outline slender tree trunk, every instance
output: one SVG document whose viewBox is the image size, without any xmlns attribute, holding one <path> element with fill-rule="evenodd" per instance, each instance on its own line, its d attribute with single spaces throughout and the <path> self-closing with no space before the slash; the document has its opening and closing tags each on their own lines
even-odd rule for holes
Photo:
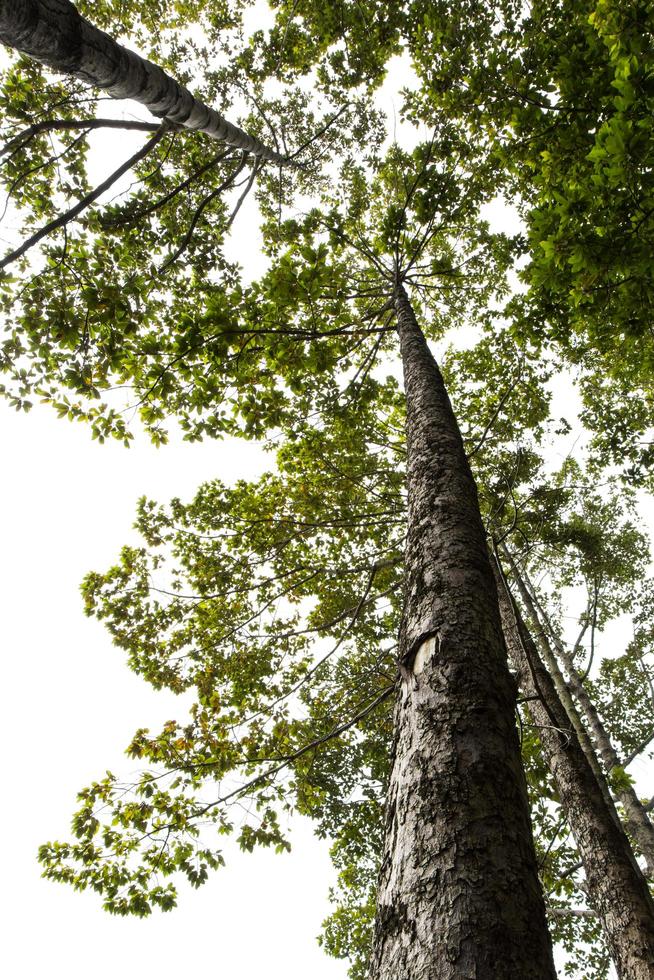
<svg viewBox="0 0 654 980">
<path fill-rule="evenodd" d="M 607 773 L 617 767 L 621 767 L 621 763 L 597 710 L 584 685 L 569 652 L 549 623 L 541 623 L 541 617 L 545 618 L 544 610 L 536 608 L 532 592 L 515 563 L 511 560 L 511 568 L 527 612 L 539 630 L 541 637 L 541 649 L 546 649 L 552 659 L 556 660 L 549 643 L 545 625 L 549 626 L 549 631 L 568 676 L 569 690 L 580 706 L 586 719 L 598 753 Z M 645 808 L 632 786 L 628 785 L 615 790 L 614 794 L 624 808 L 626 826 L 645 858 L 648 876 L 654 876 L 654 829 Z M 591 745 L 591 752 L 596 759 L 595 753 Z"/>
<path fill-rule="evenodd" d="M 577 736 L 580 745 L 608 803 L 612 801 L 604 773 L 601 767 L 593 744 L 589 737 L 586 727 L 578 711 L 567 683 L 562 673 L 557 659 L 549 644 L 546 634 L 531 602 L 530 596 L 525 593 L 525 584 L 520 575 L 519 570 L 508 550 L 503 546 L 502 552 L 508 562 L 519 589 L 523 601 L 535 628 L 536 643 L 545 666 L 552 680 L 558 696 Z"/>
<path fill-rule="evenodd" d="M 554 779 L 583 863 L 589 902 L 601 919 L 620 980 L 652 980 L 654 976 L 654 905 L 647 885 L 611 802 L 607 803 L 560 699 L 555 686 L 523 621 L 508 592 L 499 565 L 494 564 L 503 627 L 510 658 L 519 675 L 523 692 L 532 699 L 528 711 L 539 730 L 539 736 L 545 757 Z"/>
<path fill-rule="evenodd" d="M 496 596 L 474 482 L 440 371 L 431 355 L 402 286 L 397 285 L 395 301 L 407 400 L 408 482 L 409 503 L 405 606 L 400 638 L 402 670 L 396 706 L 394 759 L 388 792 L 384 851 L 380 877 L 371 971 L 371 980 L 551 980 L 555 975 L 530 826 L 526 788 L 515 726 L 515 685 L 508 670 Z"/>
<path fill-rule="evenodd" d="M 75 76 L 107 92 L 114 98 L 134 100 L 144 105 L 155 115 L 192 130 L 198 130 L 237 149 L 265 160 L 282 164 L 296 165 L 223 118 L 220 114 L 197 99 L 160 68 L 119 44 L 80 15 L 70 0 L 0 0 L 0 41 L 10 47 L 15 48 L 58 72 Z"/>
</svg>

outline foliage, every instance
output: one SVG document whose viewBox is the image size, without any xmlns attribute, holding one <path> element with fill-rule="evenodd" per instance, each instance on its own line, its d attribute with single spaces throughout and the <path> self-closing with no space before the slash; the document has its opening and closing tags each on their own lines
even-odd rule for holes
<svg viewBox="0 0 654 980">
<path fill-rule="evenodd" d="M 249 129 L 297 157 L 303 168 L 278 172 L 166 124 L 134 139 L 130 184 L 112 174 L 110 200 L 89 200 L 98 183 L 97 94 L 55 80 L 23 58 L 11 64 L 2 78 L 3 177 L 12 222 L 27 241 L 77 201 L 87 205 L 1 271 L 0 297 L 7 324 L 0 362 L 9 379 L 4 391 L 17 409 L 40 397 L 63 415 L 89 422 L 94 436 L 130 440 L 129 412 L 135 412 L 154 441 L 163 443 L 171 417 L 190 439 L 232 433 L 268 440 L 276 467 L 253 484 L 211 481 L 189 503 L 140 501 L 137 525 L 143 543 L 125 548 L 114 568 L 87 576 L 83 589 L 87 612 L 103 621 L 133 670 L 154 686 L 197 695 L 188 720 L 136 733 L 127 752 L 145 768 L 132 785 L 109 773 L 81 792 L 70 843 L 46 843 L 39 852 L 46 876 L 99 892 L 109 912 L 143 915 L 175 905 L 175 874 L 198 886 L 222 863 L 222 836 L 233 833 L 243 849 L 289 847 L 286 820 L 294 811 L 308 815 L 331 846 L 338 879 L 322 942 L 331 954 L 352 960 L 352 977 L 365 977 L 390 749 L 405 528 L 403 414 L 391 296 L 399 278 L 408 286 L 429 343 L 444 348 L 443 369 L 479 485 L 481 512 L 489 533 L 545 583 L 543 602 L 560 634 L 566 596 L 580 586 L 588 595 L 573 653 L 590 671 L 597 634 L 618 616 L 636 616 L 636 636 L 624 654 L 601 662 L 589 685 L 624 761 L 612 780 L 628 780 L 628 759 L 651 729 L 651 585 L 639 590 L 648 551 L 626 483 L 646 483 L 651 452 L 651 349 L 648 320 L 651 297 L 651 3 L 533 4 L 528 13 L 511 1 L 389 4 L 279 0 L 271 27 L 247 35 L 245 3 L 196 3 L 93 5 L 90 17 L 143 50 Z M 604 978 L 608 963 L 596 920 L 569 913 L 584 900 L 576 853 L 525 705 L 518 711 L 542 879 L 571 975 Z M 392 57 L 409 54 L 419 83 L 404 95 L 403 118 L 414 125 L 412 145 L 389 144 L 369 93 L 381 84 Z M 548 464 L 571 432 L 567 419 L 552 419 L 550 386 L 563 368 L 575 371 L 590 439 L 588 456 Z M 235 215 L 251 190 L 258 196 L 267 269 L 250 282 L 229 255 Z M 514 236 L 493 231 L 481 212 L 497 193 L 515 197 L 526 225 Z"/>
<path fill-rule="evenodd" d="M 168 723 L 159 734 L 137 731 L 128 752 L 149 767 L 134 787 L 127 788 L 110 775 L 85 790 L 73 825 L 78 844 L 45 846 L 40 853 L 47 875 L 100 891 L 110 912 L 147 914 L 155 904 L 168 908 L 175 894 L 158 881 L 176 870 L 198 885 L 221 859 L 219 843 L 195 843 L 203 824 L 215 824 L 219 834 L 235 828 L 229 800 L 252 803 L 250 814 L 235 830 L 240 846 L 250 850 L 255 844 L 287 846 L 280 821 L 292 808 L 315 818 L 320 833 L 338 839 L 343 821 L 348 826 L 340 849 L 352 858 L 355 831 L 367 840 L 372 816 L 379 826 L 390 718 L 382 706 L 392 691 L 395 674 L 393 628 L 402 605 L 397 573 L 401 558 L 401 535 L 395 542 L 393 510 L 401 493 L 401 475 L 389 480 L 389 467 L 372 455 L 354 482 L 350 465 L 365 449 L 342 422 L 334 424 L 330 446 L 322 449 L 332 468 L 325 486 L 323 469 L 294 478 L 304 457 L 315 454 L 315 431 L 279 452 L 279 473 L 230 489 L 217 481 L 202 487 L 190 506 L 174 500 L 168 510 L 143 500 L 137 524 L 148 547 L 123 549 L 120 562 L 105 575 L 90 575 L 83 586 L 88 610 L 106 622 L 117 644 L 128 652 L 131 666 L 155 686 L 198 691 L 188 724 Z"/>
<path fill-rule="evenodd" d="M 527 8 L 513 0 L 500 0 L 490 5 L 471 0 L 450 3 L 419 0 L 389 7 L 381 14 L 389 43 L 369 47 L 370 21 L 380 16 L 377 4 L 341 3 L 342 21 L 325 14 L 324 5 L 307 0 L 298 5 L 290 0 L 280 6 L 279 23 L 291 21 L 322 40 L 330 52 L 346 52 L 338 83 L 351 87 L 364 79 L 379 85 L 391 55 L 401 50 L 411 61 L 417 80 L 404 95 L 403 113 L 415 123 L 438 126 L 445 120 L 464 134 L 491 178 L 489 188 L 517 206 L 525 223 L 521 277 L 528 292 L 509 307 L 520 342 L 558 351 L 578 374 L 586 424 L 594 435 L 599 464 L 628 465 L 630 480 L 648 480 L 652 451 L 646 434 L 652 426 L 652 350 L 649 321 L 652 292 L 652 106 L 654 51 L 652 44 L 652 4 L 638 0 L 585 0 L 579 4 L 534 2 Z M 348 65 L 361 62 L 366 70 L 354 77 Z"/>
<path fill-rule="evenodd" d="M 144 913 L 174 901 L 172 884 L 162 887 L 164 877 L 180 872 L 199 884 L 209 861 L 220 863 L 220 833 L 232 831 L 243 846 L 285 846 L 284 819 L 294 811 L 308 815 L 330 841 L 339 881 L 331 894 L 337 908 L 325 924 L 323 943 L 328 952 L 352 960 L 352 977 L 365 976 L 382 826 L 381 813 L 391 737 L 391 696 L 397 669 L 395 647 L 402 602 L 401 576 L 404 529 L 402 402 L 395 382 L 367 379 L 356 397 L 357 426 L 348 410 L 333 405 L 331 415 L 310 420 L 276 451 L 277 469 L 252 484 L 207 483 L 189 505 L 175 500 L 166 509 L 143 499 L 136 522 L 144 545 L 124 549 L 119 563 L 104 574 L 89 575 L 83 587 L 88 612 L 103 621 L 135 670 L 156 687 L 197 691 L 198 700 L 187 723 L 169 723 L 161 733 L 138 732 L 127 751 L 147 768 L 133 787 L 111 778 L 85 790 L 75 823 L 76 843 L 44 847 L 41 856 L 48 876 L 99 889 L 110 911 Z M 541 553 L 566 582 L 581 558 L 615 522 L 614 541 L 622 534 L 619 511 L 593 509 L 593 489 L 554 478 L 551 495 L 542 492 L 538 447 L 549 438 L 541 387 L 526 374 L 497 410 L 497 393 L 474 384 L 497 355 L 491 333 L 470 350 L 449 352 L 444 361 L 457 407 L 475 399 L 477 423 L 466 435 L 476 452 L 485 520 L 495 533 L 533 534 L 544 514 L 533 502 L 557 500 L 559 527 L 532 557 L 538 568 Z M 576 853 L 526 710 L 521 706 L 521 731 L 541 873 L 553 914 L 552 933 L 569 953 L 572 975 L 604 977 L 607 967 L 596 921 L 565 912 L 584 903 Z M 619 614 L 630 591 L 614 592 L 616 583 L 636 577 L 606 558 L 606 618 Z M 512 483 L 510 499 L 497 476 L 518 439 L 530 464 Z M 249 815 L 243 824 L 234 819 L 234 804 L 246 803 Z M 505 360 L 510 352 L 506 337 L 499 339 Z M 92 804 L 98 824 L 87 820 Z"/>
<path fill-rule="evenodd" d="M 258 40 L 244 38 L 239 6 L 176 4 L 151 35 L 150 7 L 136 40 L 148 38 L 158 62 L 164 46 L 177 79 L 191 81 L 183 66 L 192 63 L 200 96 L 225 112 L 241 113 L 243 125 L 263 139 L 272 139 L 303 163 L 300 169 L 267 174 L 265 167 L 198 134 L 164 127 L 156 135 L 157 123 L 142 123 L 152 139 L 143 146 L 142 137 L 126 130 L 138 124 L 122 109 L 96 115 L 104 100 L 75 83 L 54 81 L 39 66 L 19 58 L 4 71 L 1 101 L 4 144 L 1 162 L 7 210 L 24 253 L 10 252 L 0 261 L 0 299 L 5 321 L 0 364 L 8 379 L 1 389 L 16 409 L 28 409 L 36 398 L 51 404 L 60 415 L 89 422 L 95 438 L 131 439 L 129 419 L 136 415 L 155 442 L 166 441 L 167 420 L 172 413 L 192 439 L 230 430 L 230 390 L 247 385 L 257 357 L 242 371 L 244 352 L 260 335 L 260 330 L 246 331 L 259 314 L 236 264 L 227 257 L 224 247 L 243 201 L 258 179 L 261 198 L 271 198 L 273 211 L 280 194 L 288 201 L 326 186 L 329 164 L 348 156 L 365 135 L 364 160 L 373 157 L 381 135 L 376 114 L 362 99 L 333 100 L 291 82 L 268 92 L 265 77 L 257 81 Z M 130 184 L 119 167 L 107 178 L 101 140 L 117 130 L 124 150 Z M 204 31 L 202 46 L 179 26 L 200 7 L 195 23 Z M 189 293 L 198 300 L 189 307 Z M 104 185 L 100 200 L 93 196 Z"/>
</svg>

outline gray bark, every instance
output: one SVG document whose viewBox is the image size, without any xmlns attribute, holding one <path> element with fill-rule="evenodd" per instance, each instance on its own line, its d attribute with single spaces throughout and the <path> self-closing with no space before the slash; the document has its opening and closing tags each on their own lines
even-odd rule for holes
<svg viewBox="0 0 654 980">
<path fill-rule="evenodd" d="M 622 767 L 625 768 L 629 766 L 637 757 L 641 755 L 654 739 L 654 731 L 650 731 L 645 737 L 626 757 L 621 760 Z"/>
<path fill-rule="evenodd" d="M 595 706 L 584 686 L 579 674 L 566 650 L 566 656 L 562 657 L 573 696 L 577 699 L 586 718 L 598 751 L 607 773 L 616 768 L 622 768 L 622 764 L 604 726 Z M 654 878 L 654 829 L 645 809 L 632 785 L 621 785 L 613 791 L 624 810 L 626 826 L 645 859 L 648 875 Z"/>
<path fill-rule="evenodd" d="M 594 747 L 572 697 L 569 687 L 561 671 L 557 658 L 549 643 L 547 636 L 518 567 L 507 549 L 503 548 L 503 554 L 507 560 L 526 610 L 533 626 L 535 641 L 546 668 L 552 680 L 559 698 L 577 736 L 580 745 L 603 793 L 608 804 L 612 804 L 609 788 Z"/>
<path fill-rule="evenodd" d="M 160 68 L 121 45 L 81 16 L 69 0 L 0 0 L 0 42 L 26 54 L 57 72 L 72 75 L 106 92 L 114 98 L 135 100 L 146 107 L 153 115 L 192 130 L 200 131 L 237 149 L 264 160 L 281 164 L 297 165 L 230 123 L 217 112 L 196 98 Z"/>
<path fill-rule="evenodd" d="M 607 803 L 559 697 L 555 686 L 523 621 L 506 588 L 499 566 L 494 566 L 499 596 L 503 627 L 510 658 L 520 678 L 522 690 L 531 699 L 528 711 L 537 726 L 544 755 L 551 771 L 582 860 L 589 902 L 600 917 L 620 980 L 652 980 L 654 976 L 654 905 L 645 879 L 635 860 L 630 845 L 611 802 Z"/>
<path fill-rule="evenodd" d="M 395 301 L 407 400 L 408 480 L 409 501 L 405 606 L 400 638 L 402 667 L 395 712 L 394 757 L 387 800 L 385 836 L 370 975 L 373 980 L 552 980 L 555 975 L 530 826 L 526 788 L 515 725 L 515 686 L 508 669 L 493 577 L 488 557 L 475 486 L 443 380 L 418 325 L 403 287 L 397 286 Z"/>
<path fill-rule="evenodd" d="M 607 773 L 622 765 L 593 701 L 587 691 L 575 666 L 572 656 L 547 620 L 550 634 L 568 676 L 569 690 L 578 703 L 585 717 L 600 758 Z M 645 859 L 648 875 L 654 877 L 654 829 L 644 806 L 638 797 L 633 786 L 627 785 L 615 790 L 614 795 L 624 809 L 626 827 Z M 540 624 L 539 612 L 533 600 L 533 595 L 513 562 L 512 569 L 528 614 L 536 625 Z M 547 649 L 552 659 L 556 660 L 548 641 L 547 634 L 541 625 L 539 631 L 542 641 L 541 649 Z M 544 611 L 540 608 L 540 616 L 546 618 Z M 592 745 L 591 753 L 596 758 Z"/>
</svg>

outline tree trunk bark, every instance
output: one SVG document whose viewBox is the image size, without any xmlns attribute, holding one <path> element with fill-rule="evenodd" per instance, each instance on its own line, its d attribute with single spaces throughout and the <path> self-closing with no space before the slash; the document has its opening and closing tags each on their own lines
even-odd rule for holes
<svg viewBox="0 0 654 980">
<path fill-rule="evenodd" d="M 407 397 L 408 482 L 409 505 L 404 612 L 400 637 L 401 675 L 396 706 L 394 759 L 388 792 L 384 852 L 381 866 L 370 980 L 552 980 L 555 974 L 530 825 L 526 789 L 515 725 L 515 685 L 508 670 L 496 596 L 474 482 L 443 380 L 419 327 L 403 287 L 399 284 L 394 297 Z"/>
<path fill-rule="evenodd" d="M 537 726 L 544 755 L 554 778 L 560 798 L 581 857 L 586 877 L 586 889 L 590 904 L 600 917 L 620 980 L 652 980 L 654 976 L 654 906 L 646 881 L 635 860 L 612 803 L 607 803 L 559 697 L 552 679 L 545 667 L 533 640 L 511 598 L 498 565 L 494 563 L 503 627 L 510 658 L 519 675 L 523 692 L 530 698 L 529 713 Z"/>
<path fill-rule="evenodd" d="M 577 701 L 586 719 L 598 753 L 607 773 L 617 767 L 621 767 L 621 762 L 605 728 L 593 701 L 586 690 L 569 652 L 557 636 L 548 621 L 549 630 L 568 676 L 569 690 Z M 654 877 L 654 828 L 643 805 L 632 786 L 628 785 L 615 790 L 614 794 L 624 809 L 626 826 L 639 848 L 645 860 L 648 876 Z M 554 654 L 549 645 L 544 625 L 540 623 L 539 612 L 535 605 L 530 589 L 514 562 L 511 561 L 512 570 L 528 615 L 540 629 L 543 647 L 547 648 L 551 657 L 555 659 Z M 591 745 L 591 751 L 595 754 Z"/>
<path fill-rule="evenodd" d="M 192 130 L 198 130 L 237 149 L 267 161 L 298 166 L 231 123 L 217 112 L 198 100 L 160 68 L 119 44 L 80 15 L 70 0 L 1 0 L 0 5 L 0 41 L 10 47 L 15 48 L 58 72 L 73 75 L 119 99 L 132 99 L 146 106 L 152 114 Z"/>
<path fill-rule="evenodd" d="M 549 644 L 547 637 L 516 564 L 508 550 L 502 546 L 502 552 L 509 564 L 512 575 L 515 579 L 523 602 L 535 629 L 536 645 L 562 704 L 575 731 L 580 745 L 606 799 L 607 803 L 611 804 L 612 800 L 605 776 L 598 759 L 594 746 L 573 700 L 572 695 L 560 668 L 556 657 Z"/>
</svg>

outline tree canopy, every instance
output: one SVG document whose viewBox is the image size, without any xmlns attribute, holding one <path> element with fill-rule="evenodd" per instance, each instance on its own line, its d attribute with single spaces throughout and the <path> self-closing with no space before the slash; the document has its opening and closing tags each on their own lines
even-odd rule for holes
<svg viewBox="0 0 654 980">
<path fill-rule="evenodd" d="M 639 507 L 650 486 L 652 237 L 652 4 L 607 0 L 570 4 L 460 3 L 275 2 L 267 29 L 247 28 L 248 3 L 79 6 L 81 13 L 153 61 L 272 152 L 238 149 L 182 128 L 174 117 L 153 121 L 109 110 L 99 92 L 17 56 L 2 74 L 2 178 L 14 244 L 0 262 L 0 293 L 6 324 L 2 350 L 3 392 L 18 410 L 40 398 L 64 416 L 89 423 L 94 437 L 130 440 L 133 413 L 155 442 L 164 442 L 171 421 L 191 440 L 233 434 L 267 441 L 271 470 L 253 483 L 213 480 L 190 502 L 140 500 L 136 525 L 143 545 L 124 549 L 112 569 L 88 574 L 82 589 L 87 612 L 104 622 L 132 669 L 153 685 L 196 694 L 189 718 L 135 733 L 127 752 L 145 766 L 141 778 L 129 786 L 111 772 L 81 792 L 71 842 L 43 844 L 44 875 L 98 892 L 109 912 L 143 915 L 175 905 L 175 873 L 199 886 L 222 861 L 220 835 L 235 833 L 242 848 L 289 846 L 284 821 L 293 811 L 308 815 L 331 844 L 339 879 L 322 941 L 331 954 L 351 959 L 351 977 L 367 977 L 394 731 L 392 700 L 407 668 L 397 642 L 406 608 L 407 450 L 396 316 L 398 288 L 408 291 L 423 336 L 436 348 L 474 476 L 485 534 L 564 701 L 601 783 L 605 777 L 637 856 L 651 876 L 649 805 L 637 796 L 627 768 L 654 739 L 650 555 Z M 543 756 L 538 729 L 519 690 L 517 710 L 539 870 L 554 940 L 562 944 L 572 976 L 606 978 L 613 948 L 588 897 L 571 821 Z M 247 195 L 256 197 L 266 269 L 253 279 L 229 255 Z M 412 66 L 400 108 L 406 139 L 390 135 L 376 95 L 400 56 Z M 104 129 L 117 133 L 123 162 L 108 175 L 92 144 Z M 606 656 L 601 631 L 621 617 L 632 617 L 634 638 Z M 490 202 L 514 203 L 522 224 L 510 234 L 487 220 Z M 579 398 L 579 419 L 561 418 L 554 391 L 561 375 Z M 247 798 L 250 818 L 236 827 L 231 807 Z"/>
</svg>

